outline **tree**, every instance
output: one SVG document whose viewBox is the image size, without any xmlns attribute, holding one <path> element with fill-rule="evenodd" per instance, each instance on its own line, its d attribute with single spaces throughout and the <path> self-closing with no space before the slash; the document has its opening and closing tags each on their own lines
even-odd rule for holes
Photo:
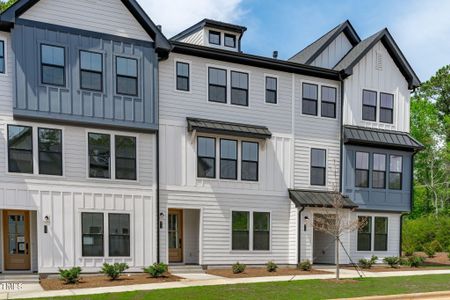
<svg viewBox="0 0 450 300">
<path fill-rule="evenodd" d="M 0 1 L 0 12 L 2 12 L 8 8 L 18 0 L 8 0 L 6 1 Z"/>
</svg>

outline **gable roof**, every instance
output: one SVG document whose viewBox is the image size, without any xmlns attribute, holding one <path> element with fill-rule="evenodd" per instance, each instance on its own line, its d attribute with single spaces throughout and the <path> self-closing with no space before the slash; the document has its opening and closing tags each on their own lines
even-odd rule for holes
<svg viewBox="0 0 450 300">
<path fill-rule="evenodd" d="M 341 33 L 345 34 L 352 46 L 356 45 L 361 41 L 358 35 L 349 21 L 350 20 L 346 20 L 346 21 L 337 26 L 309 45 L 287 60 L 291 61 L 304 64 L 311 64 Z"/>
<path fill-rule="evenodd" d="M 156 50 L 160 56 L 166 56 L 171 49 L 171 46 L 169 42 L 156 25 L 155 25 L 136 0 L 120 0 L 154 41 Z M 0 14 L 0 19 L 1 27 L 4 28 L 8 27 L 11 28 L 16 20 L 16 19 L 39 1 L 40 0 L 18 0 L 9 8 Z"/>
<path fill-rule="evenodd" d="M 191 35 L 192 33 L 196 32 L 204 27 L 209 27 L 221 30 L 224 30 L 238 33 L 239 34 L 243 34 L 247 29 L 246 27 L 238 25 L 214 20 L 205 18 L 197 23 L 177 34 L 171 38 L 170 39 L 170 40 L 175 41 L 179 41 L 187 36 Z"/>
<path fill-rule="evenodd" d="M 398 46 L 389 32 L 387 28 L 386 28 L 361 41 L 359 44 L 352 48 L 333 69 L 341 72 L 346 77 L 352 75 L 354 66 L 380 41 L 381 41 L 394 61 L 401 72 L 404 76 L 408 83 L 408 88 L 412 89 L 420 85 L 420 80 L 408 62 Z"/>
</svg>

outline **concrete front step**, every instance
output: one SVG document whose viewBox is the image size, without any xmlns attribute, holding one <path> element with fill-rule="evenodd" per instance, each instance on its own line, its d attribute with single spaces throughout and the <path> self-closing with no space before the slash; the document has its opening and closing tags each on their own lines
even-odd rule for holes
<svg viewBox="0 0 450 300">
<path fill-rule="evenodd" d="M 35 274 L 8 274 L 2 273 L 4 274 L 0 274 L 0 282 L 11 283 L 20 283 L 25 284 L 34 283 L 38 283 L 40 282 L 39 277 L 39 275 Z"/>
<path fill-rule="evenodd" d="M 197 265 L 170 265 L 169 268 L 169 272 L 173 274 L 188 274 L 201 273 L 205 273 L 201 266 Z"/>
</svg>

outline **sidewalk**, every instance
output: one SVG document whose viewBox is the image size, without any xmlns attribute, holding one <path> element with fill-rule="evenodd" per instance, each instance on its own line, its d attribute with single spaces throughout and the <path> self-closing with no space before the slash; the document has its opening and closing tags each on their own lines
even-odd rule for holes
<svg viewBox="0 0 450 300">
<path fill-rule="evenodd" d="M 284 281 L 318 279 L 330 279 L 334 278 L 334 274 L 301 275 L 291 276 L 253 277 L 251 278 L 226 278 L 204 274 L 200 276 L 197 274 L 173 274 L 187 279 L 179 281 L 171 282 L 108 287 L 90 288 L 66 290 L 44 291 L 40 287 L 35 287 L 36 289 L 29 287 L 20 291 L 0 293 L 0 299 L 38 298 L 44 297 L 70 296 L 122 292 L 144 290 L 151 290 L 188 287 L 200 286 L 221 285 L 248 283 L 275 282 Z M 375 273 L 365 272 L 366 277 L 384 277 L 407 276 L 422 275 L 445 274 L 450 274 L 450 269 L 444 270 L 405 271 L 389 272 L 383 272 Z M 341 272 L 341 278 L 354 278 L 359 276 L 356 271 L 343 269 Z M 322 269 L 320 270 L 334 272 L 334 269 Z"/>
</svg>

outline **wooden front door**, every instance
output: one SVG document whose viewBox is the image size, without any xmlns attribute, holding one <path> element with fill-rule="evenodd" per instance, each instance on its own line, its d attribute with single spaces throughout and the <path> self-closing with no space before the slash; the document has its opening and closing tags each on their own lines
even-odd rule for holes
<svg viewBox="0 0 450 300">
<path fill-rule="evenodd" d="M 179 209 L 169 209 L 168 218 L 168 231 L 169 253 L 169 262 L 183 262 L 183 225 L 182 227 L 183 219 L 183 210 Z"/>
<path fill-rule="evenodd" d="M 29 211 L 9 210 L 3 210 L 3 230 L 5 270 L 30 270 L 30 246 L 29 221 L 30 223 L 29 215 Z"/>
</svg>

